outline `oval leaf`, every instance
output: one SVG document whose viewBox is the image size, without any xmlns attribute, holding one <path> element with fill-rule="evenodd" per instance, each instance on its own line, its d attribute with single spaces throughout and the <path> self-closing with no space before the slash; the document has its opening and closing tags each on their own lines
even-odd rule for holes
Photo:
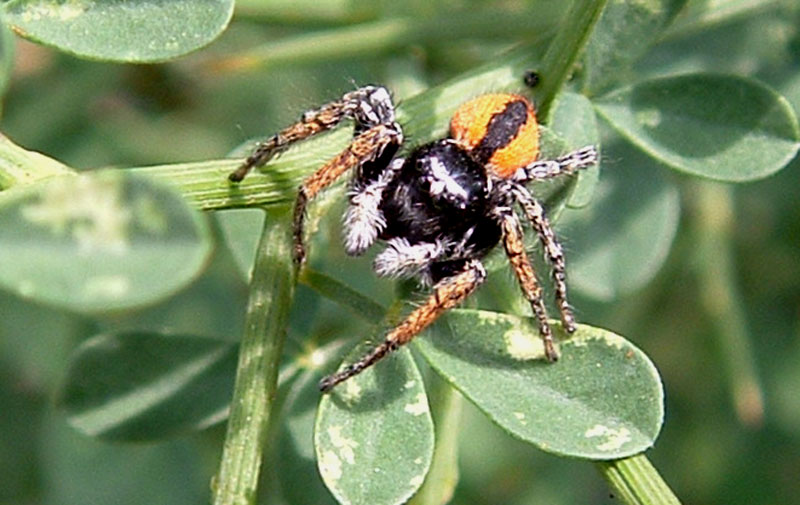
<svg viewBox="0 0 800 505">
<path fill-rule="evenodd" d="M 664 171 L 651 160 L 631 148 L 610 145 L 608 157 L 620 161 L 605 172 L 597 187 L 595 200 L 590 208 L 579 210 L 566 209 L 558 223 L 558 231 L 568 245 L 568 278 L 570 286 L 595 299 L 610 300 L 641 288 L 654 277 L 666 260 L 679 226 L 680 208 L 680 196 L 677 187 L 664 176 Z"/>
<path fill-rule="evenodd" d="M 589 99 L 580 94 L 569 92 L 563 92 L 559 96 L 552 114 L 550 127 L 565 139 L 566 143 L 574 149 L 589 145 L 599 146 L 600 138 L 595 111 Z M 576 185 L 566 205 L 571 208 L 582 208 L 590 203 L 598 180 L 600 170 L 598 163 L 579 172 Z"/>
<path fill-rule="evenodd" d="M 513 435 L 555 454 L 594 459 L 616 459 L 641 452 L 653 444 L 663 421 L 663 392 L 661 382 L 655 367 L 641 351 L 622 338 L 608 331 L 581 325 L 573 336 L 560 343 L 561 358 L 556 364 L 545 361 L 543 348 L 534 321 L 494 312 L 471 310 L 454 310 L 447 318 L 450 330 L 441 324 L 425 338 L 417 339 L 414 344 L 434 368 L 499 425 Z"/>
<path fill-rule="evenodd" d="M 754 81 L 740 77 L 703 74 L 695 74 L 645 81 L 613 93 L 595 102 L 595 106 L 610 124 L 633 143 L 653 157 L 675 169 L 695 175 L 722 181 L 746 181 L 765 177 L 784 167 L 795 155 L 800 147 L 800 129 L 791 105 L 781 96 L 769 88 Z"/>
<path fill-rule="evenodd" d="M 47 0 L 13 0 L 4 4 L 5 20 L 17 34 L 35 41 L 56 47 L 64 51 L 88 58 L 129 62 L 153 62 L 173 58 L 197 49 L 209 43 L 219 35 L 227 25 L 233 12 L 233 0 L 173 0 L 156 2 L 140 0 L 73 0 L 69 1 Z"/>
<path fill-rule="evenodd" d="M 238 347 L 234 344 L 205 338 L 170 336 L 148 333 L 97 335 L 81 344 L 73 354 L 57 403 L 66 412 L 68 423 L 87 435 L 104 439 L 132 441 L 153 440 L 194 429 L 201 429 L 224 419 L 227 415 L 236 369 Z"/>
<path fill-rule="evenodd" d="M 7 194 L 0 203 L 0 284 L 26 298 L 81 312 L 109 311 L 152 303 L 176 292 L 201 272 L 211 251 L 212 245 L 206 219 L 192 208 L 171 188 L 143 177 L 108 171 L 49 179 Z"/>
<path fill-rule="evenodd" d="M 374 366 L 337 386 L 331 393 L 324 395 L 320 403 L 314 437 L 319 470 L 325 484 L 340 503 L 350 505 L 387 505 L 404 503 L 422 484 L 429 468 L 433 451 L 433 425 L 421 376 L 407 349 L 402 349 Z M 362 356 L 365 349 L 360 346 L 346 361 L 351 362 Z"/>
<path fill-rule="evenodd" d="M 289 385 L 281 411 L 282 415 L 278 438 L 278 469 L 277 476 L 283 496 L 289 504 L 310 504 L 319 505 L 334 504 L 337 502 L 325 486 L 317 470 L 317 465 L 313 441 L 313 433 L 316 413 L 320 398 L 320 392 L 317 385 L 322 376 L 317 369 L 304 369 Z"/>
<path fill-rule="evenodd" d="M 41 480 L 48 501 L 52 500 L 60 505 L 76 505 L 113 503 L 120 505 L 184 505 L 188 503 L 205 503 L 208 498 L 208 467 L 203 463 L 206 454 L 202 446 L 192 439 L 182 439 L 160 444 L 140 444 L 132 445 L 110 444 L 89 438 L 69 427 L 60 416 L 51 413 L 42 420 L 34 418 L 29 420 L 39 427 L 39 438 L 27 441 L 29 445 L 39 446 L 46 449 L 38 451 L 36 458 L 37 478 Z"/>
<path fill-rule="evenodd" d="M 631 65 L 648 51 L 652 44 L 661 37 L 664 29 L 687 2 L 687 0 L 650 0 L 643 2 L 608 2 L 589 39 L 584 60 L 584 88 L 594 95 L 628 75 Z"/>
<path fill-rule="evenodd" d="M 265 216 L 263 209 L 235 209 L 214 213 L 219 225 L 225 242 L 233 255 L 236 264 L 246 283 L 250 281 L 256 254 L 260 232 L 263 228 Z"/>
</svg>

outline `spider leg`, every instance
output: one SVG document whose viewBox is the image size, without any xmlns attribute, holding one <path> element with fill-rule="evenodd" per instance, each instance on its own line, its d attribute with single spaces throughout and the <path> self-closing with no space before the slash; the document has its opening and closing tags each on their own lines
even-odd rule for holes
<svg viewBox="0 0 800 505">
<path fill-rule="evenodd" d="M 362 182 L 357 175 L 356 179 L 353 183 L 353 188 L 350 194 L 350 202 L 344 217 L 345 237 L 345 251 L 351 255 L 360 255 L 371 246 L 386 226 L 385 217 L 379 207 L 383 194 L 383 190 L 392 179 L 404 162 L 404 158 L 395 158 L 378 176 L 376 180 L 372 181 Z"/>
<path fill-rule="evenodd" d="M 512 191 L 527 218 L 536 232 L 542 245 L 545 255 L 552 267 L 552 275 L 555 288 L 555 297 L 564 329 L 569 333 L 573 333 L 575 329 L 575 320 L 567 298 L 566 275 L 565 257 L 561 246 L 546 216 L 544 207 L 523 186 L 517 185 Z"/>
<path fill-rule="evenodd" d="M 387 90 L 379 86 L 366 86 L 343 95 L 340 99 L 326 104 L 319 108 L 305 112 L 299 122 L 289 126 L 261 143 L 255 149 L 238 168 L 229 175 L 229 181 L 240 183 L 252 168 L 263 165 L 276 155 L 293 143 L 334 128 L 345 119 L 354 119 L 356 123 L 356 134 L 379 124 L 391 124 L 395 122 L 394 106 Z"/>
<path fill-rule="evenodd" d="M 361 358 L 341 371 L 323 378 L 319 385 L 321 391 L 326 392 L 343 381 L 358 374 L 401 346 L 407 343 L 431 324 L 445 311 L 458 305 L 472 293 L 485 279 L 486 273 L 481 263 L 477 260 L 470 260 L 465 263 L 464 268 L 461 272 L 442 280 L 435 285 L 433 292 L 425 302 L 409 314 L 406 319 L 387 334 L 382 342 Z"/>
<path fill-rule="evenodd" d="M 590 145 L 571 152 L 554 160 L 538 160 L 526 166 L 519 169 L 511 178 L 516 182 L 524 183 L 534 180 L 540 180 L 547 179 L 559 176 L 563 174 L 570 175 L 581 169 L 586 168 L 597 163 L 598 155 L 596 148 Z"/>
<path fill-rule="evenodd" d="M 377 275 L 384 277 L 405 277 L 417 274 L 425 267 L 429 265 L 444 253 L 445 246 L 440 242 L 426 242 L 411 244 L 404 238 L 393 238 L 388 241 L 386 249 L 376 256 L 374 262 L 374 269 Z"/>
<path fill-rule="evenodd" d="M 302 264 L 305 257 L 305 249 L 303 244 L 305 211 L 308 201 L 312 199 L 321 191 L 329 186 L 347 171 L 377 158 L 391 144 L 399 145 L 402 139 L 402 134 L 397 125 L 378 124 L 357 135 L 348 147 L 306 179 L 299 188 L 294 210 L 294 259 L 297 264 Z"/>
<path fill-rule="evenodd" d="M 545 355 L 550 362 L 556 361 L 558 357 L 547 316 L 546 309 L 542 296 L 543 290 L 537 279 L 533 268 L 525 251 L 522 228 L 516 215 L 510 209 L 506 209 L 500 216 L 500 224 L 502 231 L 502 240 L 507 256 L 525 297 L 529 301 L 537 321 L 541 338 L 544 345 Z"/>
</svg>

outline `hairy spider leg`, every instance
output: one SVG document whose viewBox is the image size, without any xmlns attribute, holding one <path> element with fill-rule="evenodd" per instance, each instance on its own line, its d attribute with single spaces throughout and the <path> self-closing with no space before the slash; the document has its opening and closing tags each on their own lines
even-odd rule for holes
<svg viewBox="0 0 800 505">
<path fill-rule="evenodd" d="M 530 261 L 525 251 L 522 229 L 518 218 L 511 209 L 505 209 L 500 216 L 500 224 L 502 231 L 502 241 L 507 257 L 518 280 L 523 294 L 530 304 L 537 320 L 539 331 L 544 345 L 545 355 L 548 360 L 552 362 L 556 361 L 558 357 L 549 323 L 547 319 L 547 313 L 543 298 L 543 291 Z"/>
<path fill-rule="evenodd" d="M 598 155 L 595 146 L 586 146 L 553 160 L 538 160 L 526 166 L 519 169 L 511 178 L 516 182 L 524 183 L 530 181 L 547 179 L 563 175 L 571 175 L 579 170 L 596 164 L 598 160 Z"/>
<path fill-rule="evenodd" d="M 387 223 L 385 217 L 379 207 L 383 196 L 383 191 L 404 163 L 404 158 L 395 158 L 383 171 L 379 173 L 376 180 L 364 182 L 364 174 L 356 174 L 349 196 L 349 204 L 344 217 L 345 239 L 345 249 L 348 254 L 353 256 L 360 255 L 370 247 L 385 228 Z"/>
<path fill-rule="evenodd" d="M 336 373 L 323 378 L 319 384 L 320 390 L 324 392 L 330 391 L 333 387 L 345 380 L 358 374 L 375 363 L 411 340 L 436 320 L 441 314 L 463 302 L 485 280 L 486 272 L 479 260 L 470 260 L 465 263 L 464 269 L 459 273 L 441 280 L 434 287 L 433 292 L 424 303 L 409 314 L 406 319 L 387 334 L 382 342 L 376 346 L 359 360 Z"/>
<path fill-rule="evenodd" d="M 299 122 L 291 125 L 259 144 L 256 148 L 236 170 L 229 174 L 229 180 L 233 182 L 241 182 L 252 168 L 263 165 L 276 155 L 293 143 L 334 128 L 345 119 L 355 119 L 357 133 L 382 123 L 393 123 L 395 119 L 394 109 L 388 90 L 380 86 L 366 86 L 343 95 L 340 99 L 326 104 L 319 108 L 305 112 Z"/>
<path fill-rule="evenodd" d="M 343 101 L 336 101 L 328 104 L 319 109 L 304 114 L 302 120 L 280 131 L 264 141 L 259 143 L 256 148 L 236 170 L 229 174 L 229 180 L 233 182 L 241 182 L 252 168 L 266 164 L 270 159 L 293 143 L 330 129 L 336 126 L 344 119 L 348 117 L 347 110 Z"/>
<path fill-rule="evenodd" d="M 406 238 L 392 238 L 387 241 L 387 247 L 375 257 L 373 265 L 376 274 L 383 277 L 407 277 L 419 274 L 425 268 L 431 265 L 434 261 L 445 253 L 445 245 L 440 242 L 420 242 L 412 245 Z"/>
<path fill-rule="evenodd" d="M 347 171 L 380 157 L 385 148 L 391 144 L 399 145 L 402 139 L 402 133 L 393 125 L 379 124 L 356 136 L 350 144 L 339 154 L 306 179 L 299 189 L 294 210 L 294 259 L 297 264 L 302 264 L 305 258 L 304 235 L 304 227 L 305 211 L 308 201 L 312 199 L 321 191 L 329 186 Z"/>
<path fill-rule="evenodd" d="M 521 185 L 515 184 L 512 192 L 542 244 L 544 255 L 548 259 L 552 269 L 552 276 L 555 289 L 555 300 L 560 313 L 560 317 L 565 331 L 572 334 L 575 330 L 575 319 L 567 298 L 566 273 L 565 260 L 563 250 L 546 215 L 545 210 L 541 203 L 537 200 Z"/>
</svg>

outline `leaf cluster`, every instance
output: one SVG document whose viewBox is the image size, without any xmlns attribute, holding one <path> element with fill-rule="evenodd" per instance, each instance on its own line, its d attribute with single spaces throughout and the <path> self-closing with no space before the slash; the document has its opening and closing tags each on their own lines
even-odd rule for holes
<svg viewBox="0 0 800 505">
<path fill-rule="evenodd" d="M 104 489 L 121 496 L 136 478 L 190 468 L 196 484 L 166 503 L 203 500 L 205 469 L 188 461 L 206 458 L 202 443 L 174 442 L 176 435 L 192 433 L 202 441 L 218 439 L 210 428 L 230 418 L 214 494 L 218 504 L 261 496 L 282 503 L 441 503 L 454 493 L 459 430 L 462 395 L 505 433 L 555 455 L 593 460 L 619 496 L 628 503 L 675 503 L 675 498 L 640 453 L 655 444 L 664 420 L 663 382 L 651 360 L 630 341 L 599 326 L 606 326 L 659 351 L 647 334 L 675 335 L 682 325 L 655 313 L 673 288 L 681 299 L 691 289 L 726 349 L 721 353 L 737 415 L 747 423 L 762 419 L 761 391 L 742 308 L 750 298 L 738 291 L 733 244 L 734 198 L 728 185 L 767 179 L 791 164 L 800 148 L 800 129 L 795 111 L 800 95 L 797 47 L 798 6 L 775 0 L 614 2 L 580 0 L 567 9 L 553 2 L 471 3 L 465 8 L 354 2 L 238 2 L 235 23 L 231 0 L 178 0 L 167 2 L 12 0 L 2 5 L 1 84 L 7 92 L 2 131 L 39 152 L 24 149 L 4 136 L 0 145 L 0 280 L 10 362 L 27 372 L 37 399 L 55 390 L 59 414 L 83 434 L 107 442 L 173 441 L 125 454 L 101 444 L 87 446 L 78 466 L 67 463 L 82 442 L 50 419 L 44 436 L 55 454 L 46 458 L 55 495 L 83 502 L 100 500 Z M 225 178 L 253 143 L 248 141 L 225 157 L 219 156 L 239 141 L 236 126 L 260 135 L 285 125 L 304 109 L 333 98 L 353 83 L 385 81 L 399 99 L 398 117 L 410 146 L 443 136 L 454 108 L 470 97 L 496 89 L 532 93 L 542 120 L 545 157 L 587 144 L 602 146 L 602 164 L 574 179 L 536 186 L 567 245 L 569 280 L 581 321 L 593 322 L 561 342 L 564 360 L 546 365 L 526 308 L 500 255 L 489 257 L 490 280 L 470 307 L 455 310 L 406 349 L 321 398 L 315 388 L 319 377 L 358 355 L 422 295 L 401 285 L 397 296 L 369 273 L 369 260 L 346 261 L 337 243 L 342 187 L 335 188 L 312 207 L 311 263 L 297 278 L 287 261 L 288 206 L 300 181 L 346 145 L 351 134 L 345 127 L 295 146 L 235 187 Z M 133 469 L 131 478 L 110 475 L 108 488 L 72 478 L 94 455 Z M 32 470 L 14 460 L 10 496 L 29 494 Z M 163 484 L 126 502 L 160 501 L 172 488 Z M 683 265 L 690 265 L 697 284 L 681 291 L 664 277 L 684 279 Z M 10 73 L 15 51 L 32 64 L 27 77 Z M 537 69 L 542 81 L 532 90 L 525 89 L 522 74 Z M 257 488 L 263 457 L 265 477 L 279 485 Z M 747 37 L 757 27 L 774 37 L 765 41 Z M 57 51 L 14 41 L 9 32 Z M 109 62 L 161 64 L 110 68 Z M 657 356 L 681 362 L 675 351 Z M 688 251 L 691 262 L 673 259 Z"/>
</svg>

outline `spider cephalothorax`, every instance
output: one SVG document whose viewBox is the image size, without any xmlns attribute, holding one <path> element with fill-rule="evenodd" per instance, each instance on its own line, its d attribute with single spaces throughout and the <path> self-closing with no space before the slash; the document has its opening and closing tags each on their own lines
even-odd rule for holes
<svg viewBox="0 0 800 505">
<path fill-rule="evenodd" d="M 518 208 L 537 234 L 553 270 L 555 297 L 565 331 L 573 333 L 576 324 L 567 300 L 564 255 L 539 201 L 525 188 L 526 183 L 571 173 L 598 162 L 595 148 L 590 145 L 553 160 L 539 160 L 539 130 L 532 104 L 520 95 L 505 93 L 481 95 L 459 106 L 451 121 L 449 137 L 414 148 L 405 158 L 396 156 L 403 139 L 402 129 L 395 119 L 395 108 L 387 89 L 377 86 L 365 86 L 321 107 L 304 113 L 301 120 L 263 142 L 229 178 L 234 182 L 241 181 L 251 168 L 263 164 L 293 142 L 337 126 L 342 120 L 352 119 L 356 126 L 353 140 L 345 150 L 311 175 L 299 188 L 294 217 L 294 260 L 301 265 L 305 259 L 303 228 L 306 203 L 347 171 L 354 171 L 345 219 L 345 248 L 350 255 L 359 255 L 380 238 L 387 246 L 375 259 L 374 269 L 380 276 L 417 276 L 432 287 L 432 293 L 363 358 L 319 383 L 323 392 L 357 374 L 413 338 L 447 310 L 463 302 L 487 276 L 480 260 L 500 242 L 537 320 L 547 359 L 553 361 L 558 358 L 540 286 L 525 250 Z"/>
</svg>

